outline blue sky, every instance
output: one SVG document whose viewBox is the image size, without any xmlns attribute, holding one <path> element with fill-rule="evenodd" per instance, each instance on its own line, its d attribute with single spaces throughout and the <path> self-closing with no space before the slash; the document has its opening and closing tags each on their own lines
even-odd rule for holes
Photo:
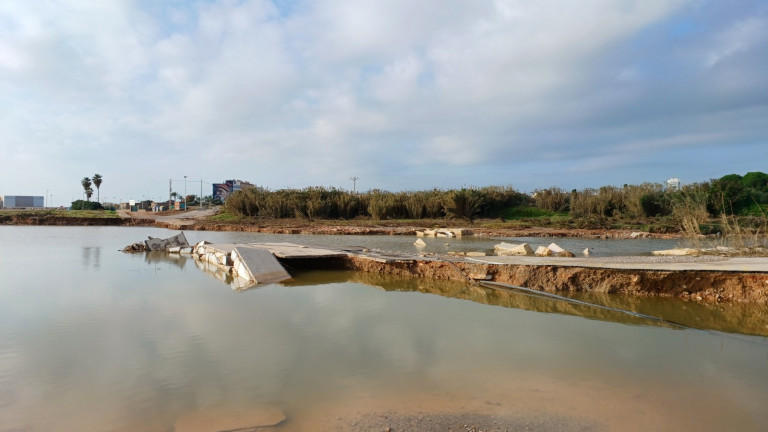
<svg viewBox="0 0 768 432">
<path fill-rule="evenodd" d="M 745 0 L 737 2 L 697 0 L 455 1 L 256 0 L 252 1 L 9 1 L 0 2 L 0 195 L 51 195 L 58 206 L 81 196 L 80 178 L 97 173 L 103 175 L 102 199 L 167 198 L 169 179 L 194 179 L 187 192 L 198 193 L 201 178 L 205 184 L 236 178 L 274 189 L 320 185 L 351 189 L 354 175 L 359 189 L 411 190 L 508 184 L 524 192 L 556 185 L 565 189 L 657 182 L 678 176 L 686 184 L 733 173 L 768 170 L 768 1 Z M 183 193 L 183 182 L 174 182 L 174 189 Z"/>
</svg>

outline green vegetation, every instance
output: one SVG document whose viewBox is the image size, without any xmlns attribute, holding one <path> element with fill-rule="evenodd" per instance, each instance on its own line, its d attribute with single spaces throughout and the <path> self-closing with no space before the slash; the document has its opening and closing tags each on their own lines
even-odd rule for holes
<svg viewBox="0 0 768 432">
<path fill-rule="evenodd" d="M 290 218 L 297 217 L 310 220 L 319 219 L 351 219 L 359 217 L 369 217 L 375 220 L 410 219 L 430 219 L 453 218 L 469 220 L 476 218 L 489 218 L 506 208 L 532 203 L 531 198 L 509 187 L 464 188 L 460 190 L 443 190 L 435 189 L 427 191 L 393 192 L 375 190 L 364 193 L 354 193 L 333 188 L 313 187 L 302 189 L 286 189 L 271 191 L 258 187 L 237 191 L 228 198 L 223 208 L 226 212 L 244 217 L 261 218 Z"/>
<path fill-rule="evenodd" d="M 515 207 L 508 207 L 497 213 L 496 216 L 505 220 L 517 220 L 535 218 L 540 218 L 565 220 L 569 218 L 568 212 L 557 212 L 530 206 L 517 206 Z"/>
<path fill-rule="evenodd" d="M 98 202 L 94 202 L 79 200 L 77 200 L 71 203 L 71 210 L 101 210 L 103 209 L 102 205 Z"/>
<path fill-rule="evenodd" d="M 97 191 L 97 201 L 100 202 L 100 187 L 102 183 L 103 180 L 101 175 L 99 174 L 95 174 L 92 178 L 93 185 L 96 187 Z"/>
<path fill-rule="evenodd" d="M 753 172 L 743 175 L 731 174 L 708 182 L 686 185 L 680 190 L 667 190 L 659 183 L 644 183 L 639 185 L 607 186 L 567 191 L 557 188 L 540 189 L 529 195 L 518 192 L 511 187 L 462 188 L 457 190 L 436 189 L 421 191 L 391 192 L 379 190 L 357 193 L 332 188 L 316 187 L 270 191 L 259 187 L 235 192 L 223 206 L 224 213 L 214 220 L 273 219 L 300 218 L 306 220 L 371 220 L 392 222 L 410 220 L 422 224 L 428 220 L 454 219 L 468 221 L 483 219 L 482 226 L 511 227 L 546 226 L 564 228 L 632 229 L 660 233 L 679 231 L 691 236 L 721 232 L 725 234 L 737 232 L 733 227 L 738 225 L 751 232 L 766 232 L 768 228 L 768 174 Z"/>
<path fill-rule="evenodd" d="M 81 184 L 83 188 L 88 201 L 90 201 L 93 192 L 91 179 L 89 177 L 85 177 L 81 180 Z"/>
</svg>

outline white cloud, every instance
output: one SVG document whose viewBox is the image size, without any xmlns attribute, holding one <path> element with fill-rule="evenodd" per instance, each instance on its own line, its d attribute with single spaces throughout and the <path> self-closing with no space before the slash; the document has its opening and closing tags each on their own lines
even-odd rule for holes
<svg viewBox="0 0 768 432">
<path fill-rule="evenodd" d="M 746 52 L 758 46 L 765 47 L 766 40 L 768 39 L 768 19 L 755 17 L 751 17 L 735 23 L 717 36 L 714 45 L 707 55 L 706 64 L 708 67 L 712 67 L 739 53 Z M 764 50 L 760 53 L 754 53 L 757 55 L 765 55 Z"/>
<path fill-rule="evenodd" d="M 334 182 L 364 171 L 371 184 L 393 185 L 392 171 L 407 176 L 418 158 L 420 173 L 435 173 L 431 184 L 408 185 L 410 189 L 445 185 L 458 180 L 442 168 L 477 167 L 473 172 L 490 172 L 515 165 L 520 172 L 543 163 L 557 164 L 578 154 L 625 155 L 619 160 L 631 160 L 640 149 L 624 143 L 661 142 L 691 136 L 689 147 L 711 146 L 718 130 L 730 128 L 722 111 L 765 106 L 764 61 L 758 58 L 768 42 L 765 12 L 747 1 L 743 11 L 731 8 L 728 16 L 685 1 L 625 1 L 593 0 L 571 4 L 555 1 L 496 0 L 479 2 L 323 0 L 297 3 L 286 12 L 266 0 L 143 4 L 132 2 L 4 2 L 0 7 L 0 101 L 0 151 L 14 162 L 28 163 L 30 155 L 62 155 L 57 162 L 75 170 L 114 166 L 117 178 L 140 167 L 146 170 L 146 185 L 125 184 L 120 187 L 150 189 L 163 182 L 152 173 L 166 171 L 168 163 L 200 167 L 200 177 L 218 181 L 236 171 L 251 181 L 300 186 Z M 707 33 L 671 45 L 664 32 L 687 16 L 706 22 Z M 767 139 L 756 118 L 741 119 L 739 138 L 751 142 Z M 606 178 L 623 173 L 611 160 L 602 164 Z M 19 172 L 0 173 L 0 185 L 12 184 Z M 110 163 L 116 153 L 123 157 L 121 166 Z M 502 181 L 490 176 L 474 183 Z"/>
</svg>

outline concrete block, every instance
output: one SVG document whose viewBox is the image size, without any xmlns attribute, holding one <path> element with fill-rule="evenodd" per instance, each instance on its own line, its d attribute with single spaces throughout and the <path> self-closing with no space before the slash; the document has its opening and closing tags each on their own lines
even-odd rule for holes
<svg viewBox="0 0 768 432">
<path fill-rule="evenodd" d="M 494 250 L 498 256 L 512 256 L 517 255 L 526 256 L 533 255 L 533 251 L 527 243 L 517 244 L 501 243 L 494 246 Z"/>
<path fill-rule="evenodd" d="M 547 247 L 555 254 L 565 251 L 565 249 L 554 243 L 552 243 Z"/>
</svg>

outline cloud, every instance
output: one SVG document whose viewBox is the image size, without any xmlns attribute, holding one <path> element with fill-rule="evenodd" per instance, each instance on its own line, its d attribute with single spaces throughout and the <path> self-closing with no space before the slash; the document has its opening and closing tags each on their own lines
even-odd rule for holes
<svg viewBox="0 0 768 432">
<path fill-rule="evenodd" d="M 599 156 L 617 155 L 593 165 L 594 177 L 564 177 L 574 188 L 593 181 L 599 184 L 643 182 L 647 167 L 626 169 L 634 161 L 662 161 L 668 147 L 658 144 L 653 155 L 645 156 L 643 145 L 686 138 L 686 149 L 744 148 L 768 139 L 763 116 L 768 105 L 767 60 L 761 54 L 768 45 L 768 11 L 755 0 L 728 6 L 690 1 L 624 1 L 592 0 L 573 4 L 551 1 L 500 0 L 477 2 L 359 2 L 348 0 L 273 2 L 266 0 L 148 3 L 125 1 L 109 2 L 6 2 L 0 6 L 0 117 L 0 149 L 12 168 L 0 174 L 0 184 L 16 193 L 70 181 L 52 176 L 76 174 L 66 195 L 79 193 L 79 178 L 94 170 L 105 174 L 105 185 L 124 197 L 138 189 L 164 197 L 167 177 L 191 175 L 213 181 L 237 177 L 273 187 L 344 184 L 351 175 L 361 176 L 361 187 L 420 189 L 468 184 L 521 184 L 531 188 L 550 186 L 532 170 L 580 164 Z M 40 165 L 39 180 L 21 186 L 16 177 Z M 756 170 L 754 166 L 739 165 L 734 171 Z M 577 166 L 564 172 L 585 171 Z"/>
</svg>

